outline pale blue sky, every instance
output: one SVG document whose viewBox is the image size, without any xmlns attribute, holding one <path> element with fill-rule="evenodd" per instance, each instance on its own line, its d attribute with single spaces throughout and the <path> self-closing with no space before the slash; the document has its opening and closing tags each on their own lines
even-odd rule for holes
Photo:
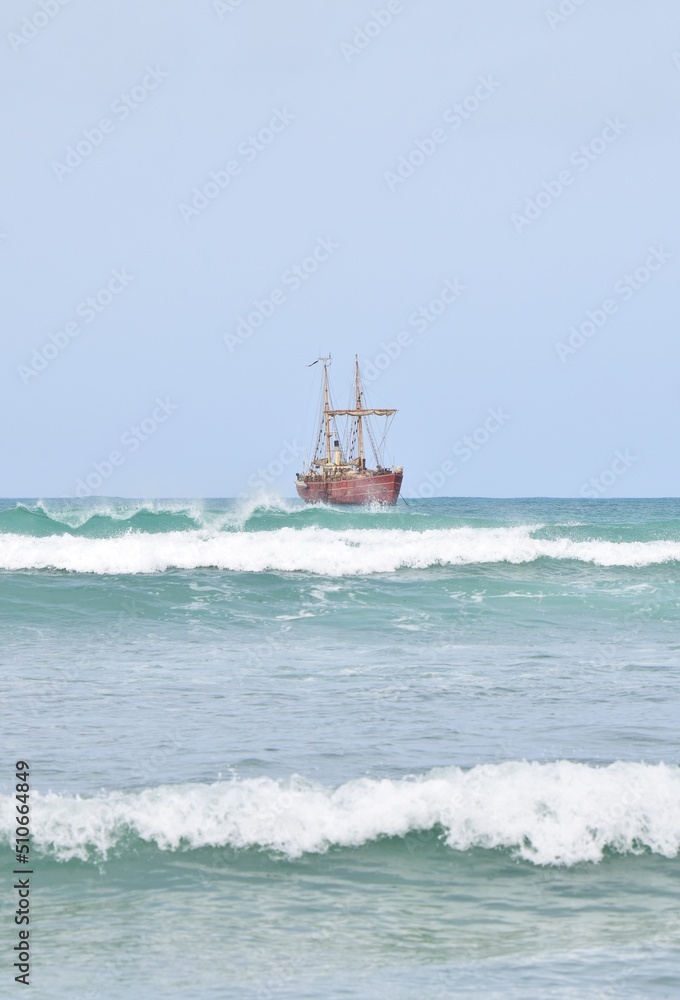
<svg viewBox="0 0 680 1000">
<path fill-rule="evenodd" d="M 300 449 L 312 441 L 319 368 L 305 368 L 320 353 L 332 352 L 336 398 L 346 398 L 354 352 L 370 364 L 402 335 L 400 353 L 367 387 L 373 403 L 399 407 L 389 438 L 389 455 L 406 469 L 405 493 L 467 495 L 667 495 L 680 493 L 678 353 L 680 82 L 680 7 L 675 0 L 404 0 L 400 3 L 317 0 L 136 0 L 6 1 L 0 13 L 3 161 L 0 230 L 3 431 L 0 496 L 55 496 L 76 494 L 78 482 L 101 474 L 100 494 L 126 496 L 226 496 L 257 491 L 258 468 L 267 470 L 271 492 L 290 497 Z M 275 292 L 270 314 L 246 340 L 233 341 L 240 319 Z M 213 171 L 224 186 L 191 211 L 195 190 L 210 184 Z M 566 353 L 571 328 L 588 322 L 588 310 L 596 317 Z M 429 305 L 446 288 L 450 303 Z M 479 431 L 498 408 L 505 416 Z"/>
</svg>

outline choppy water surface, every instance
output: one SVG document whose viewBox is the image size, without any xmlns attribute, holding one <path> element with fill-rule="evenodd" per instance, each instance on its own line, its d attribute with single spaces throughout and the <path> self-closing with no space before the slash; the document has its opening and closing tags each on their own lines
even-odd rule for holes
<svg viewBox="0 0 680 1000">
<path fill-rule="evenodd" d="M 25 757 L 32 762 L 36 924 L 33 980 L 40 997 L 395 997 L 673 997 L 680 994 L 678 691 L 680 572 L 680 501 L 426 500 L 386 509 L 340 509 L 272 499 L 248 505 L 234 501 L 0 501 L 0 617 L 4 670 L 3 717 L 7 758 Z M 0 835 L 10 838 L 10 772 L 0 785 Z"/>
</svg>

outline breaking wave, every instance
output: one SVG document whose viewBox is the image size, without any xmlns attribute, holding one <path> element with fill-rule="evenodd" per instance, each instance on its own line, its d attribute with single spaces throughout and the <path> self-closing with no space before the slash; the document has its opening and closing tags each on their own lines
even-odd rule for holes
<svg viewBox="0 0 680 1000">
<path fill-rule="evenodd" d="M 89 798 L 49 793 L 32 795 L 32 841 L 34 849 L 59 860 L 98 860 L 125 851 L 135 839 L 169 852 L 206 848 L 265 849 L 293 858 L 326 851 L 334 846 L 356 848 L 381 838 L 401 838 L 424 831 L 437 831 L 451 850 L 508 849 L 521 858 L 538 865 L 570 865 L 601 860 L 605 852 L 636 854 L 649 852 L 672 858 L 680 852 L 680 767 L 619 761 L 603 768 L 565 761 L 543 764 L 512 760 L 498 765 L 480 765 L 468 770 L 453 767 L 399 780 L 360 778 L 332 790 L 301 778 L 279 781 L 265 777 L 216 783 L 155 787 L 133 792 L 110 792 Z M 13 798 L 0 795 L 0 840 L 10 840 L 13 830 Z"/>
<path fill-rule="evenodd" d="M 227 508 L 211 508 L 209 501 L 193 500 L 156 500 L 138 501 L 110 498 L 92 498 L 86 501 L 16 501 L 13 506 L 0 507 L 0 533 L 15 533 L 40 537 L 53 534 L 66 534 L 85 537 L 116 537 L 130 530 L 154 533 L 203 529 L 215 531 L 244 529 L 263 519 L 296 513 L 296 506 L 276 496 L 261 496 L 256 499 L 247 499 L 232 502 Z"/>
<path fill-rule="evenodd" d="M 423 570 L 434 567 L 498 563 L 522 564 L 542 559 L 575 561 L 604 567 L 641 567 L 680 561 L 680 541 L 664 540 L 618 542 L 599 539 L 581 540 L 535 537 L 541 526 L 524 525 L 519 527 L 427 529 L 418 531 L 393 528 L 370 528 L 334 530 L 317 526 L 254 531 L 191 530 L 156 532 L 127 530 L 122 536 L 90 539 L 69 534 L 54 534 L 38 537 L 22 534 L 0 534 L 0 570 L 33 570 L 50 569 L 99 574 L 132 574 L 210 568 L 239 572 L 303 572 L 328 576 L 356 576 L 410 569 Z"/>
</svg>

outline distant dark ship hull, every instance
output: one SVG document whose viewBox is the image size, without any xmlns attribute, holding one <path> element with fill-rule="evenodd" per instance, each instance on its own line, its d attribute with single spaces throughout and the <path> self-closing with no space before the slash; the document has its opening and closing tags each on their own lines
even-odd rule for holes
<svg viewBox="0 0 680 1000">
<path fill-rule="evenodd" d="M 333 477 L 323 478 L 316 476 L 301 476 L 296 482 L 296 488 L 299 496 L 307 503 L 321 503 L 364 505 L 374 503 L 394 505 L 397 501 L 400 491 L 404 472 L 399 471 L 378 472 L 346 477 Z"/>
</svg>

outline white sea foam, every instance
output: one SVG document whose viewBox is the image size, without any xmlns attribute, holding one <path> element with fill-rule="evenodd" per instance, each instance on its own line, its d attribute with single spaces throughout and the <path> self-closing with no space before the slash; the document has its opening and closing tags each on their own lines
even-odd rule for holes
<svg viewBox="0 0 680 1000">
<path fill-rule="evenodd" d="M 60 860 L 104 858 L 133 835 L 167 852 L 207 847 L 264 848 L 292 857 L 326 851 L 330 846 L 357 847 L 382 837 L 401 837 L 440 827 L 448 847 L 458 850 L 504 848 L 533 863 L 565 865 L 600 861 L 604 851 L 638 854 L 647 851 L 671 858 L 680 852 L 680 767 L 619 761 L 603 768 L 565 761 L 544 764 L 512 761 L 497 765 L 480 765 L 469 770 L 442 768 L 419 777 L 400 780 L 358 779 L 331 790 L 297 777 L 283 783 L 265 777 L 205 785 L 162 786 L 135 792 L 111 792 L 90 798 L 53 794 L 32 794 L 32 847 Z M 11 840 L 14 828 L 14 799 L 0 795 L 0 840 Z"/>
<path fill-rule="evenodd" d="M 256 532 L 199 530 L 159 533 L 130 532 L 114 538 L 86 538 L 63 535 L 36 537 L 14 534 L 0 535 L 0 570 L 55 569 L 103 574 L 118 573 L 151 573 L 172 569 L 216 568 L 242 572 L 300 571 L 328 576 L 362 575 L 432 567 L 505 562 L 519 564 L 541 559 L 572 560 L 603 566 L 639 567 L 680 560 L 680 541 L 662 540 L 642 542 L 576 541 L 566 538 L 550 540 L 532 537 L 537 525 L 507 528 L 461 528 L 419 531 L 388 529 L 332 530 L 318 527 L 290 528 Z"/>
</svg>

